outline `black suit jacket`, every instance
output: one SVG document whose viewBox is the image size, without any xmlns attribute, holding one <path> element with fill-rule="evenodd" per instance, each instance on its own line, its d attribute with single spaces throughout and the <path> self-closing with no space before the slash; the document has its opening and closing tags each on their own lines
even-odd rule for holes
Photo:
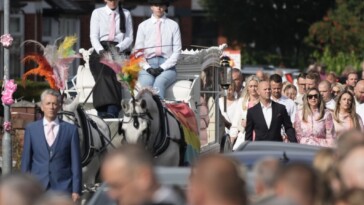
<svg viewBox="0 0 364 205">
<path fill-rule="evenodd" d="M 255 131 L 255 141 L 283 141 L 281 134 L 281 129 L 283 124 L 286 133 L 290 142 L 297 142 L 295 131 L 292 125 L 292 123 L 285 107 L 285 106 L 272 101 L 272 117 L 271 124 L 269 130 L 264 117 L 262 109 L 261 103 L 256 104 L 253 108 L 248 109 L 247 116 L 246 134 L 245 136 L 246 140 L 253 140 L 253 131 Z"/>
</svg>

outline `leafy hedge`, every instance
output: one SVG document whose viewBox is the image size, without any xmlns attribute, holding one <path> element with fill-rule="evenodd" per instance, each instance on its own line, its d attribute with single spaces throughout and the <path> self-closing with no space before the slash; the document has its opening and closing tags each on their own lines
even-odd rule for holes
<svg viewBox="0 0 364 205">
<path fill-rule="evenodd" d="M 25 87 L 23 87 L 22 83 L 20 80 L 16 80 L 17 86 L 18 84 L 16 92 L 14 94 L 14 99 L 19 99 L 26 100 L 32 102 L 33 100 L 36 102 L 38 102 L 40 100 L 40 96 L 43 90 L 50 88 L 47 82 L 27 81 L 26 82 Z"/>
<path fill-rule="evenodd" d="M 30 102 L 34 101 L 35 102 L 41 101 L 40 100 L 40 96 L 43 90 L 50 88 L 48 84 L 49 83 L 43 82 L 31 81 L 27 81 L 25 87 L 23 87 L 21 80 L 16 80 L 17 88 L 16 92 L 14 93 L 13 98 L 18 100 L 26 100 Z M 4 110 L 2 103 L 0 103 L 0 116 L 3 116 Z M 1 84 L 4 82 L 0 81 Z"/>
</svg>

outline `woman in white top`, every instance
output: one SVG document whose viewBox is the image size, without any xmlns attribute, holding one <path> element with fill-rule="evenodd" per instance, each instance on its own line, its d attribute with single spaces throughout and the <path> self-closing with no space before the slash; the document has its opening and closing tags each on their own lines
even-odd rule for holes
<svg viewBox="0 0 364 205">
<path fill-rule="evenodd" d="M 220 111 L 222 115 L 224 118 L 225 128 L 225 132 L 229 134 L 232 139 L 236 139 L 237 135 L 236 130 L 237 132 L 237 127 L 233 127 L 232 124 L 233 124 L 233 120 L 236 119 L 237 110 L 239 109 L 238 104 L 238 99 L 235 98 L 235 84 L 231 84 L 228 89 L 227 91 L 226 104 L 226 110 L 225 107 L 224 97 L 220 97 L 219 100 L 219 105 Z M 235 130 L 234 133 L 230 131 Z"/>
<path fill-rule="evenodd" d="M 258 85 L 259 81 L 259 78 L 254 75 L 252 75 L 247 78 L 245 82 L 245 88 L 243 89 L 242 96 L 238 99 L 239 109 L 236 110 L 237 113 L 232 126 L 237 128 L 237 138 L 235 143 L 233 147 L 233 150 L 237 149 L 241 143 L 245 141 L 245 136 L 246 118 L 248 109 L 252 107 L 258 103 L 259 101 L 259 96 L 257 92 Z"/>
</svg>

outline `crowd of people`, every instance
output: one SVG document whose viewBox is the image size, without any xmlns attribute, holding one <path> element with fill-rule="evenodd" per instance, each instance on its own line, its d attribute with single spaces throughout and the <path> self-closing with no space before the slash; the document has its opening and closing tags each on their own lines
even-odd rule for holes
<svg viewBox="0 0 364 205">
<path fill-rule="evenodd" d="M 220 97 L 220 109 L 225 122 L 225 129 L 234 145 L 234 151 L 238 148 L 240 144 L 246 140 L 255 140 L 259 141 L 264 140 L 294 142 L 325 147 L 335 147 L 339 136 L 344 132 L 351 129 L 357 129 L 364 132 L 364 127 L 362 119 L 364 116 L 364 79 L 359 80 L 357 72 L 353 71 L 348 73 L 346 78 L 339 78 L 333 73 L 323 74 L 312 68 L 306 73 L 299 74 L 296 79 L 289 81 L 279 72 L 275 73 L 270 76 L 260 70 L 254 75 L 247 77 L 244 84 L 242 76 L 231 84 L 228 90 L 226 108 L 222 106 L 224 98 Z"/>
<path fill-rule="evenodd" d="M 361 204 L 364 200 L 364 127 L 363 123 L 364 111 L 364 76 L 355 72 L 346 72 L 344 78 L 339 78 L 333 73 L 325 73 L 323 67 L 317 65 L 309 68 L 307 73 L 302 73 L 293 81 L 285 80 L 285 76 L 278 72 L 269 76 L 260 70 L 254 75 L 247 77 L 244 84 L 240 69 L 232 69 L 233 82 L 227 91 L 226 102 L 221 98 L 219 103 L 225 126 L 225 130 L 229 135 L 235 151 L 245 140 L 258 141 L 277 141 L 312 145 L 322 147 L 313 160 L 312 165 L 297 163 L 285 164 L 276 158 L 265 158 L 258 161 L 253 168 L 253 178 L 248 178 L 246 167 L 229 157 L 218 154 L 207 154 L 200 157 L 192 166 L 188 184 L 185 190 L 171 188 L 160 184 L 156 176 L 152 156 L 144 149 L 136 145 L 130 145 L 110 151 L 102 161 L 100 176 L 107 187 L 108 200 L 119 205 L 167 204 L 212 205 L 245 205 L 249 204 L 264 205 L 352 205 Z M 14 173 L 0 178 L 0 205 L 69 205 L 80 202 L 82 181 L 82 168 L 80 160 L 80 144 L 77 127 L 58 119 L 57 114 L 60 108 L 61 97 L 57 91 L 45 90 L 41 97 L 41 108 L 44 113 L 44 118 L 30 124 L 25 131 L 24 149 L 22 154 L 21 169 L 22 173 Z M 133 39 L 133 29 L 130 12 L 119 5 L 119 0 L 104 0 L 106 6 L 95 9 L 91 16 L 90 37 L 94 50 L 90 57 L 90 68 L 96 83 L 93 92 L 93 103 L 100 117 L 117 117 L 120 111 L 121 87 L 113 70 L 99 62 L 108 52 L 128 55 Z M 139 81 L 142 86 L 150 86 L 156 88 L 161 99 L 164 99 L 164 91 L 176 78 L 175 66 L 181 50 L 181 38 L 178 24 L 165 16 L 169 5 L 169 0 L 148 0 L 153 15 L 138 26 L 134 50 L 142 50 L 146 61 L 141 64 L 143 69 L 139 74 Z M 202 119 L 205 130 L 209 121 L 208 116 Z M 248 182 L 254 183 L 253 189 L 249 190 Z M 107 204 L 105 199 L 98 204 Z M 201 104 L 206 103 L 205 99 L 201 99 Z"/>
<path fill-rule="evenodd" d="M 364 136 L 362 132 L 357 130 L 350 130 L 343 133 L 339 139 L 336 148 L 322 148 L 316 154 L 311 164 L 296 162 L 287 163 L 278 159 L 269 156 L 258 160 L 250 171 L 242 164 L 229 157 L 222 154 L 208 154 L 201 156 L 190 169 L 190 173 L 186 187 L 173 187 L 161 184 L 158 180 L 151 154 L 140 145 L 131 145 L 115 149 L 108 153 L 102 161 L 100 177 L 106 185 L 103 193 L 91 204 L 96 205 L 116 204 L 121 205 L 143 205 L 147 204 L 164 205 L 218 205 L 222 204 L 231 205 L 360 205 L 364 200 Z M 32 175 L 21 173 L 14 173 L 0 178 L 0 201 L 2 205 L 70 205 L 75 204 L 71 197 L 55 190 L 48 190 Z"/>
</svg>

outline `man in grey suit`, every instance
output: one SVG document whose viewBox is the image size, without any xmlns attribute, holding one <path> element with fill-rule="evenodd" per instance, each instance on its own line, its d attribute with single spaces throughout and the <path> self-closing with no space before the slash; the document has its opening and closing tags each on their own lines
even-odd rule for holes
<svg viewBox="0 0 364 205">
<path fill-rule="evenodd" d="M 80 145 L 77 127 L 61 120 L 57 118 L 57 114 L 61 106 L 61 96 L 58 91 L 47 89 L 41 94 L 41 108 L 44 113 L 44 118 L 28 125 L 25 130 L 24 145 L 22 156 L 21 165 L 22 172 L 28 172 L 36 177 L 47 190 L 51 190 L 60 191 L 72 194 L 73 201 L 77 201 L 80 197 L 82 176 L 80 154 Z"/>
</svg>

